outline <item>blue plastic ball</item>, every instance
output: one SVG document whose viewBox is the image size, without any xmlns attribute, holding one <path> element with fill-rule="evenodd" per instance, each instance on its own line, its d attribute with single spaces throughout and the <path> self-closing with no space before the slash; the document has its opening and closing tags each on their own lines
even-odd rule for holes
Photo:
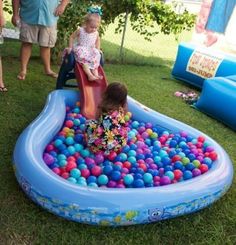
<svg viewBox="0 0 236 245">
<path fill-rule="evenodd" d="M 145 183 L 152 183 L 153 181 L 153 177 L 150 173 L 146 173 L 143 175 L 143 179 Z"/>
<path fill-rule="evenodd" d="M 128 175 L 125 175 L 123 179 L 125 184 L 127 185 L 131 185 L 133 183 L 134 179 L 134 177 L 130 174 L 126 174 Z"/>
<path fill-rule="evenodd" d="M 121 175 L 120 171 L 114 170 L 116 171 L 112 171 L 111 174 L 111 179 L 115 181 L 116 181 L 120 180 L 121 176 Z"/>
<path fill-rule="evenodd" d="M 103 167 L 103 172 L 105 175 L 109 175 L 113 170 L 113 167 L 111 165 L 107 165 Z"/>
<path fill-rule="evenodd" d="M 79 169 L 75 168 L 71 170 L 70 173 L 71 177 L 75 178 L 76 179 L 80 177 L 81 175 L 81 173 Z"/>
<path fill-rule="evenodd" d="M 97 178 L 97 181 L 100 186 L 101 185 L 106 185 L 107 184 L 109 180 L 107 176 L 103 174 L 101 175 Z"/>
<path fill-rule="evenodd" d="M 186 170 L 185 172 L 184 170 L 183 179 L 186 180 L 193 178 L 192 177 L 192 172 L 190 170 Z"/>
<path fill-rule="evenodd" d="M 133 183 L 133 187 L 138 188 L 140 188 L 144 187 L 144 181 L 141 179 L 135 179 Z"/>
</svg>

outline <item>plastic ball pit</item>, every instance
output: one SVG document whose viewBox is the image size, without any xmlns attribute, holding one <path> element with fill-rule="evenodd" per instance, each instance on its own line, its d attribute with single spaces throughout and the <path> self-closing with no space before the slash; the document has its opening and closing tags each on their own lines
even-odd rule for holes
<svg viewBox="0 0 236 245">
<path fill-rule="evenodd" d="M 152 110 L 129 98 L 128 103 L 129 109 L 133 115 L 133 120 L 147 122 L 146 127 L 151 129 L 153 125 L 158 125 L 163 132 L 161 141 L 167 142 L 170 134 L 184 131 L 188 133 L 188 140 L 201 137 L 206 138 L 210 146 L 208 152 L 209 158 L 204 160 L 201 169 L 190 170 L 199 165 L 204 159 L 195 159 L 194 154 L 187 151 L 177 156 L 172 151 L 167 155 L 165 150 L 157 143 L 153 146 L 159 153 L 148 160 L 153 169 L 149 169 L 144 178 L 139 177 L 145 169 L 145 164 L 142 165 L 143 158 L 142 153 L 137 153 L 138 147 L 134 144 L 124 147 L 123 151 L 130 160 L 126 161 L 125 156 L 114 153 L 109 156 L 110 162 L 117 157 L 125 161 L 124 167 L 131 170 L 138 157 L 143 169 L 133 175 L 127 174 L 117 189 L 117 181 L 121 178 L 119 170 L 109 169 L 109 165 L 104 167 L 105 175 L 100 174 L 102 170 L 97 168 L 93 170 L 96 181 L 90 175 L 90 171 L 87 167 L 88 162 L 83 159 L 89 156 L 89 151 L 78 146 L 81 156 L 76 160 L 79 164 L 78 170 L 74 170 L 73 161 L 65 166 L 73 172 L 69 177 L 67 171 L 58 177 L 60 167 L 55 167 L 52 171 L 45 163 L 51 164 L 52 160 L 51 155 L 43 154 L 45 150 L 53 150 L 49 143 L 62 127 L 65 118 L 67 106 L 73 106 L 79 99 L 79 93 L 67 90 L 53 91 L 49 96 L 45 107 L 41 114 L 26 128 L 17 141 L 14 153 L 14 167 L 17 180 L 27 195 L 35 202 L 51 212 L 68 219 L 87 224 L 116 226 L 146 223 L 162 220 L 197 211 L 209 205 L 221 197 L 228 189 L 232 183 L 233 173 L 232 163 L 223 148 L 208 136 L 191 127 Z M 165 168 L 164 164 L 168 164 L 170 156 L 174 157 L 174 170 Z M 184 159 L 185 167 L 189 168 L 183 173 L 180 168 L 184 165 L 179 161 L 184 157 L 187 153 L 189 159 Z M 61 154 L 58 158 L 58 166 L 64 166 L 66 157 Z M 210 147 L 219 155 L 212 165 L 211 159 L 215 158 Z M 170 184 L 173 178 L 177 180 L 182 178 L 187 181 Z M 76 151 L 75 146 L 70 145 L 69 155 Z M 63 151 L 63 145 L 58 138 L 56 144 Z M 163 177 L 155 175 L 153 171 L 160 171 Z M 147 187 L 152 181 L 156 183 L 155 187 Z M 175 145 L 177 140 L 173 136 L 171 144 Z M 136 188 L 123 188 L 125 185 L 132 185 Z M 76 136 L 74 140 L 81 142 L 80 136 Z M 108 179 L 105 176 L 111 172 L 112 178 Z M 99 157 L 94 160 L 100 162 L 104 160 Z M 153 131 L 144 131 L 151 136 Z M 141 135 L 145 129 L 139 128 Z M 150 139 L 145 133 L 143 138 Z M 62 142 L 65 136 L 60 134 Z M 153 166 L 160 165 L 158 170 Z M 133 124 L 138 128 L 138 123 Z M 150 153 L 147 149 L 146 156 Z M 88 163 L 93 165 L 93 160 Z M 71 143 L 70 137 L 67 143 Z M 186 146 L 183 141 L 182 147 Z M 200 138 L 198 144 L 202 143 Z"/>
</svg>

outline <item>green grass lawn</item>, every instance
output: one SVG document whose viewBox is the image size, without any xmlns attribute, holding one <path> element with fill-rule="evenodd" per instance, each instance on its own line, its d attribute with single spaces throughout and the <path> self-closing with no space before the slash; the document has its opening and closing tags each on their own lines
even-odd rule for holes
<svg viewBox="0 0 236 245">
<path fill-rule="evenodd" d="M 25 81 L 18 81 L 16 77 L 20 64 L 18 58 L 19 42 L 5 42 L 3 51 L 4 80 L 9 89 L 8 93 L 0 94 L 0 190 L 0 244 L 113 244 L 236 244 L 236 193 L 235 178 L 231 188 L 219 201 L 199 212 L 152 224 L 115 228 L 89 226 L 65 220 L 49 213 L 29 200 L 24 194 L 17 183 L 12 166 L 12 156 L 16 140 L 22 131 L 41 111 L 45 103 L 47 95 L 55 88 L 55 80 L 49 78 L 44 75 L 41 62 L 38 56 L 38 49 L 34 49 L 33 56 L 30 61 L 29 72 Z M 155 66 L 137 66 L 129 64 L 124 65 L 114 64 L 105 64 L 105 71 L 109 81 L 119 80 L 127 84 L 130 95 L 145 105 L 194 127 L 204 132 L 217 141 L 228 152 L 235 165 L 236 159 L 236 133 L 221 123 L 195 110 L 173 95 L 176 90 L 194 89 L 187 85 L 171 78 L 171 65 L 175 56 L 176 42 L 162 36 L 157 41 L 157 48 L 162 42 L 162 47 L 155 61 L 159 63 Z M 142 55 L 135 49 L 137 55 Z M 170 48 L 171 53 L 166 56 Z M 59 68 L 54 66 L 55 71 Z"/>
</svg>

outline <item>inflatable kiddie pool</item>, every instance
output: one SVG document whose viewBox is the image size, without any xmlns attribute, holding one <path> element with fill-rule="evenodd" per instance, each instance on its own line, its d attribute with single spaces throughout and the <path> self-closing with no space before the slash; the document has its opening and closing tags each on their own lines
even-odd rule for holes
<svg viewBox="0 0 236 245">
<path fill-rule="evenodd" d="M 80 98 L 79 92 L 68 90 L 57 90 L 49 94 L 45 107 L 41 113 L 23 132 L 17 141 L 14 152 L 14 167 L 16 176 L 20 185 L 29 198 L 44 208 L 53 213 L 62 217 L 78 222 L 96 225 L 107 225 L 114 226 L 129 225 L 153 222 L 195 212 L 211 204 L 222 196 L 229 188 L 231 184 L 233 176 L 233 169 L 231 161 L 223 148 L 212 139 L 201 132 L 187 125 L 152 110 L 140 104 L 132 98 L 128 98 L 129 111 L 131 111 L 135 120 L 150 122 L 164 128 L 169 131 L 173 132 L 186 131 L 190 135 L 197 137 L 202 134 L 210 143 L 218 154 L 218 158 L 214 163 L 211 169 L 202 175 L 192 179 L 174 184 L 159 187 L 141 188 L 127 188 L 123 189 L 107 188 L 98 188 L 79 186 L 68 181 L 62 178 L 49 169 L 43 160 L 43 153 L 47 145 L 62 127 L 66 113 L 66 106 L 73 106 Z"/>
</svg>

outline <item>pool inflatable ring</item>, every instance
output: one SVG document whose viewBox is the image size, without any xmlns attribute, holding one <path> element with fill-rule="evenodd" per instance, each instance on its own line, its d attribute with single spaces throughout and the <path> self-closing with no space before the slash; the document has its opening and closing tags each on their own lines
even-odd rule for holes
<svg viewBox="0 0 236 245">
<path fill-rule="evenodd" d="M 222 196 L 228 189 L 232 183 L 233 175 L 233 169 L 232 164 L 228 156 L 222 147 L 209 137 L 201 132 L 187 125 L 152 110 L 142 105 L 133 99 L 129 97 L 128 102 L 129 109 L 133 114 L 135 120 L 150 122 L 173 132 L 177 132 L 183 130 L 196 137 L 202 135 L 206 137 L 218 154 L 218 158 L 208 172 L 190 180 L 162 187 L 117 189 L 111 188 L 100 188 L 84 187 L 76 185 L 65 180 L 57 175 L 47 167 L 42 158 L 44 150 L 47 145 L 61 128 L 63 124 L 66 112 L 66 106 L 73 106 L 79 99 L 79 92 L 68 90 L 57 90 L 49 94 L 45 107 L 41 113 L 23 132 L 17 141 L 14 152 L 14 168 L 17 179 L 24 192 L 35 202 L 44 208 L 53 213 L 68 219 L 79 222 L 96 225 L 107 225 L 114 226 L 129 225 L 153 222 L 170 218 L 197 211 L 211 204 Z"/>
</svg>

